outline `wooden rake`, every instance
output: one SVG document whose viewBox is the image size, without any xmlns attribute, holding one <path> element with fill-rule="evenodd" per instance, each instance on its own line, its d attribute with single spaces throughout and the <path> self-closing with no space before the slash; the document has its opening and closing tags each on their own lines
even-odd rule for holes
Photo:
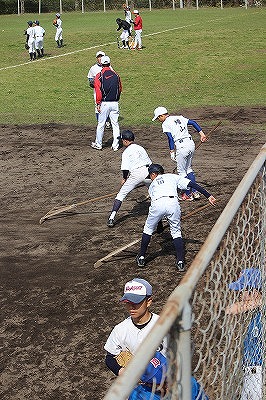
<svg viewBox="0 0 266 400">
<path fill-rule="evenodd" d="M 62 213 L 70 211 L 74 209 L 79 206 L 87 204 L 93 202 L 101 200 L 106 198 L 111 197 L 117 194 L 117 192 L 113 192 L 115 193 L 111 193 L 94 198 L 83 201 L 82 202 L 74 203 L 70 205 L 66 205 L 58 207 L 55 207 L 46 213 L 39 221 L 40 225 L 41 224 L 46 220 L 52 217 Z"/>
</svg>

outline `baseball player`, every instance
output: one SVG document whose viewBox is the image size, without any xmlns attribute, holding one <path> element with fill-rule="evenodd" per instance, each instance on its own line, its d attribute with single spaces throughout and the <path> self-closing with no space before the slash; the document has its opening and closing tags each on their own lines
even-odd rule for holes
<svg viewBox="0 0 266 400">
<path fill-rule="evenodd" d="M 119 76 L 110 66 L 110 58 L 106 56 L 101 57 L 102 70 L 95 76 L 94 84 L 96 95 L 96 100 L 97 110 L 99 114 L 95 142 L 91 142 L 91 147 L 98 150 L 102 150 L 102 143 L 104 132 L 105 122 L 109 116 L 112 125 L 113 137 L 112 149 L 116 152 L 119 148 L 120 129 L 118 121 L 119 115 L 119 106 L 118 102 L 122 91 L 122 84 Z"/>
<path fill-rule="evenodd" d="M 159 120 L 162 124 L 162 128 L 168 139 L 171 159 L 177 164 L 177 171 L 180 175 L 188 178 L 193 182 L 195 182 L 195 175 L 192 166 L 192 161 L 195 149 L 195 144 L 188 130 L 189 125 L 193 126 L 199 134 L 201 142 L 205 142 L 207 140 L 206 136 L 195 120 L 188 119 L 181 115 L 171 116 L 168 113 L 167 109 L 164 107 L 157 107 L 154 111 L 154 116 L 152 121 Z M 194 199 L 199 199 L 200 195 L 196 190 L 189 188 L 186 192 L 182 194 L 182 200 L 192 201 Z"/>
<path fill-rule="evenodd" d="M 241 396 L 241 400 L 263 400 L 263 383 L 262 374 L 264 361 L 263 360 L 263 352 L 265 340 L 263 335 L 262 316 L 261 310 L 262 304 L 262 280 L 261 271 L 256 268 L 249 268 L 242 271 L 238 280 L 229 284 L 229 289 L 236 291 L 241 293 L 241 300 L 227 307 L 226 314 L 232 314 L 236 315 L 245 312 L 252 312 L 252 319 L 248 326 L 244 341 L 242 367 L 244 371 L 243 384 Z"/>
<path fill-rule="evenodd" d="M 122 43 L 123 44 L 122 49 L 129 49 L 130 51 L 129 40 L 129 36 L 131 36 L 131 27 L 130 23 L 125 20 L 120 20 L 122 19 L 118 18 L 117 17 L 116 22 L 118 25 L 117 31 L 118 31 L 123 28 L 122 34 L 120 36 Z"/>
<path fill-rule="evenodd" d="M 148 186 L 151 181 L 146 179 L 148 175 L 148 167 L 152 162 L 147 153 L 145 149 L 141 146 L 134 143 L 135 137 L 132 131 L 128 130 L 124 130 L 121 136 L 123 145 L 125 149 L 122 154 L 121 170 L 123 175 L 122 184 L 121 188 L 116 197 L 114 201 L 113 207 L 110 215 L 108 219 L 107 226 L 111 228 L 115 225 L 115 218 L 116 214 L 120 208 L 125 197 L 139 184 L 144 182 Z"/>
<path fill-rule="evenodd" d="M 28 26 L 27 30 L 25 31 L 26 37 L 26 44 L 28 45 L 28 49 L 30 57 L 30 61 L 32 61 L 36 59 L 36 55 L 35 40 L 35 32 L 32 21 L 29 21 L 27 22 Z"/>
<path fill-rule="evenodd" d="M 59 48 L 63 46 L 63 37 L 62 22 L 61 17 L 59 13 L 56 13 L 56 22 L 54 24 L 55 28 L 56 26 L 55 40 L 57 44 L 58 49 Z"/>
<path fill-rule="evenodd" d="M 114 327 L 106 342 L 104 348 L 107 352 L 105 361 L 108 368 L 116 375 L 121 375 L 125 367 L 121 367 L 116 360 L 116 356 L 122 351 L 129 351 L 134 355 L 142 341 L 143 341 L 159 318 L 157 314 L 152 313 L 149 309 L 152 303 L 152 287 L 146 280 L 139 278 L 135 278 L 125 284 L 124 290 L 124 294 L 120 301 L 125 304 L 129 317 Z M 160 384 L 163 376 L 165 376 L 166 368 L 166 356 L 167 342 L 165 337 L 161 344 L 140 380 L 136 388 L 134 388 L 127 400 L 142 399 L 150 399 L 152 391 L 153 381 L 156 381 L 156 389 L 153 399 L 157 400 L 161 399 L 164 394 L 164 387 Z M 152 367 L 155 363 L 157 368 Z"/>
<path fill-rule="evenodd" d="M 134 44 L 132 50 L 139 49 L 137 50 L 142 50 L 142 36 L 141 38 L 142 32 L 142 19 L 139 14 L 139 12 L 138 10 L 134 10 L 134 12 L 133 12 L 135 16 L 133 23 L 135 34 L 135 39 Z"/>
<path fill-rule="evenodd" d="M 35 33 L 35 44 L 38 57 L 42 57 L 44 56 L 43 39 L 44 41 L 45 29 L 40 26 L 40 22 L 37 20 L 33 23 L 35 23 L 34 29 Z"/>
<path fill-rule="evenodd" d="M 96 62 L 90 69 L 87 76 L 89 83 L 90 87 L 94 89 L 93 94 L 94 92 L 95 111 L 96 119 L 98 123 L 98 117 L 99 115 L 96 104 L 96 94 L 94 86 L 94 81 L 97 74 L 102 70 L 101 57 L 104 56 L 105 56 L 105 52 L 101 51 L 97 51 L 96 56 Z M 108 119 L 105 126 L 107 129 L 111 128 L 111 125 L 109 117 Z"/>
<path fill-rule="evenodd" d="M 150 309 L 152 302 L 152 287 L 148 281 L 140 278 L 134 278 L 125 284 L 123 297 L 119 300 L 124 304 L 129 315 L 126 319 L 115 326 L 111 332 L 104 346 L 106 353 L 105 361 L 108 368 L 117 376 L 121 375 L 125 368 L 118 363 L 117 357 L 121 352 L 126 351 L 130 353 L 134 356 L 139 346 L 149 333 L 160 316 L 151 312 Z M 130 394 L 128 400 L 151 400 L 161 400 L 166 393 L 167 385 L 166 379 L 167 361 L 166 357 L 167 345 L 167 338 L 165 337 L 152 358 L 137 385 Z M 192 400 L 208 400 L 207 396 L 195 378 L 191 376 Z"/>
<path fill-rule="evenodd" d="M 125 16 L 125 20 L 129 23 L 131 24 L 132 17 L 131 15 L 130 6 L 128 6 L 125 4 L 123 4 L 123 7 Z"/>
<path fill-rule="evenodd" d="M 151 200 L 148 216 L 145 223 L 142 236 L 140 251 L 136 258 L 137 264 L 140 268 L 145 266 L 145 254 L 153 233 L 156 229 L 158 224 L 163 218 L 167 218 L 170 226 L 170 232 L 173 239 L 176 255 L 176 267 L 178 271 L 184 271 L 184 249 L 180 223 L 181 213 L 180 207 L 178 199 L 177 188 L 185 190 L 189 187 L 194 188 L 204 195 L 213 206 L 216 200 L 216 199 L 202 187 L 195 182 L 181 175 L 171 174 L 164 174 L 164 170 L 162 166 L 158 164 L 151 164 L 148 169 L 149 175 L 152 181 L 149 187 L 149 193 Z"/>
</svg>

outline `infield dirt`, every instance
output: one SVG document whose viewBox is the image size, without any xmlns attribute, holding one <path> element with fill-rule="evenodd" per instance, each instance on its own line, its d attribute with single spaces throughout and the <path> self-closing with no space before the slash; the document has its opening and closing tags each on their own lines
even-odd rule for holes
<svg viewBox="0 0 266 400">
<path fill-rule="evenodd" d="M 55 206 L 74 203 L 118 191 L 121 179 L 120 166 L 122 149 L 114 153 L 110 147 L 112 134 L 109 130 L 105 132 L 106 145 L 102 151 L 93 150 L 89 145 L 95 137 L 95 128 L 48 124 L 33 126 L 1 125 L 1 198 L 1 226 L 2 236 L 0 245 L 1 259 L 1 381 L 0 396 L 2 400 L 102 399 L 114 378 L 105 366 L 103 346 L 113 326 L 126 316 L 124 308 L 119 302 L 125 282 L 138 275 L 150 281 L 154 290 L 153 311 L 159 313 L 163 305 L 184 274 L 176 271 L 174 265 L 174 252 L 168 226 L 161 235 L 154 234 L 148 252 L 147 267 L 141 270 L 136 267 L 135 260 L 138 244 L 114 257 L 99 268 L 94 268 L 94 263 L 112 251 L 140 237 L 149 205 L 148 200 L 138 204 L 137 199 L 147 196 L 146 188 L 134 190 L 124 202 L 117 218 L 117 224 L 111 229 L 105 225 L 115 196 L 79 207 L 71 213 L 64 214 L 39 224 L 40 218 Z M 193 165 L 198 182 L 214 195 L 218 200 L 216 207 L 210 207 L 183 220 L 182 229 L 186 247 L 186 264 L 188 268 L 239 183 L 265 142 L 266 109 L 262 107 L 244 108 L 233 118 L 239 108 L 210 108 L 181 110 L 183 115 L 196 120 L 207 134 L 220 119 L 223 123 L 218 127 L 209 140 L 195 152 Z M 125 126 L 121 118 L 121 129 L 131 129 L 135 134 L 137 143 L 145 147 L 153 161 L 162 164 L 167 172 L 172 172 L 175 166 L 169 157 L 167 139 L 162 133 L 160 123 L 154 123 L 143 129 Z M 198 201 L 180 203 L 183 216 L 205 204 L 207 200 L 203 197 Z M 196 131 L 193 136 L 197 145 L 199 139 Z"/>
</svg>

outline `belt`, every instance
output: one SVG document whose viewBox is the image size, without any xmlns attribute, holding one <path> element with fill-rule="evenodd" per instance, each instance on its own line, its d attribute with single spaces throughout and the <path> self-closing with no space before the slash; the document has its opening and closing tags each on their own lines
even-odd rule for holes
<svg viewBox="0 0 266 400">
<path fill-rule="evenodd" d="M 192 140 L 192 138 L 190 135 L 189 137 L 185 137 L 177 140 L 177 142 L 181 143 L 186 139 Z"/>
<path fill-rule="evenodd" d="M 243 367 L 243 370 L 247 373 L 256 374 L 256 373 L 261 371 L 261 366 L 245 366 L 247 367 Z"/>
<path fill-rule="evenodd" d="M 36 38 L 39 37 L 37 38 L 42 38 L 44 36 L 36 36 Z"/>
<path fill-rule="evenodd" d="M 151 165 L 149 164 L 145 164 L 147 165 L 142 165 L 138 167 L 136 167 L 136 169 L 144 167 L 148 167 L 147 168 Z"/>
<path fill-rule="evenodd" d="M 172 198 L 170 199 L 175 198 L 177 198 L 177 196 L 162 196 L 152 201 L 155 201 L 162 198 Z"/>
</svg>

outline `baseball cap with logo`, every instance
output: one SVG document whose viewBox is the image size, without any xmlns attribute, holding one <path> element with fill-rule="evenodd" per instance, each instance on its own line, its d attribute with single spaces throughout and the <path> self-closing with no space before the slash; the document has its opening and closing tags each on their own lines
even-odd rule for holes
<svg viewBox="0 0 266 400">
<path fill-rule="evenodd" d="M 242 290 L 255 289 L 261 290 L 262 284 L 261 272 L 259 269 L 255 268 L 247 268 L 249 269 L 244 269 L 241 273 L 237 281 L 233 282 L 228 285 L 229 289 L 238 291 Z"/>
<path fill-rule="evenodd" d="M 105 52 L 101 51 L 98 51 L 96 54 L 96 58 L 100 56 L 105 56 Z"/>
<path fill-rule="evenodd" d="M 166 108 L 164 107 L 157 107 L 154 111 L 154 116 L 152 120 L 153 121 L 155 121 L 159 116 L 164 114 L 168 114 L 168 112 Z"/>
<path fill-rule="evenodd" d="M 104 55 L 101 59 L 101 64 L 104 65 L 110 64 L 110 58 L 108 56 Z"/>
<path fill-rule="evenodd" d="M 60 13 L 56 13 L 56 17 L 60 18 Z"/>
<path fill-rule="evenodd" d="M 139 11 L 138 10 L 134 10 L 133 13 L 134 14 L 139 14 Z"/>
<path fill-rule="evenodd" d="M 124 294 L 120 301 L 125 302 L 129 302 L 133 303 L 138 304 L 144 300 L 146 298 L 151 296 L 152 294 L 152 287 L 146 280 L 139 278 L 134 278 L 134 279 L 126 283 L 124 289 Z"/>
</svg>

